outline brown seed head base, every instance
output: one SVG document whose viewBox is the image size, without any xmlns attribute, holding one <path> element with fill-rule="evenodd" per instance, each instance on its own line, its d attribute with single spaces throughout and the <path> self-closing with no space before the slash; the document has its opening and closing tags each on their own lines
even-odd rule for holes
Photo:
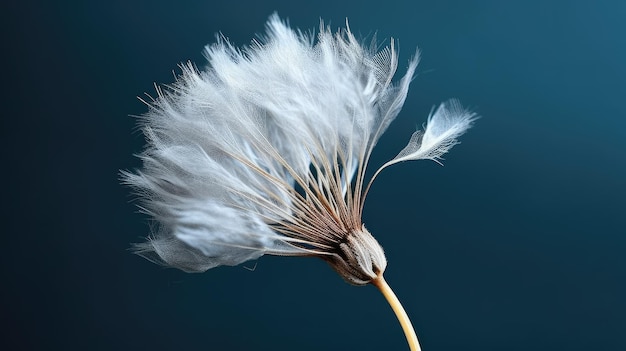
<svg viewBox="0 0 626 351">
<path fill-rule="evenodd" d="M 383 273 L 387 264 L 383 249 L 377 241 L 363 225 L 360 230 L 353 231 L 345 236 L 344 239 L 338 242 L 334 254 L 330 255 L 321 256 L 337 273 L 349 283 L 355 285 L 366 285 Z"/>
</svg>

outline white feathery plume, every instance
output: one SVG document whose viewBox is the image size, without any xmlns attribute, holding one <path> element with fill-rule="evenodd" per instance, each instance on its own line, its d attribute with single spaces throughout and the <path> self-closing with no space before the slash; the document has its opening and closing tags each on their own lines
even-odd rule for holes
<svg viewBox="0 0 626 351">
<path fill-rule="evenodd" d="M 317 38 L 291 29 L 274 14 L 268 19 L 266 36 L 242 49 L 234 48 L 223 36 L 205 50 L 209 65 L 201 71 L 191 64 L 182 65 L 182 74 L 175 83 L 163 89 L 157 87 L 157 97 L 148 103 L 150 110 L 141 119 L 148 146 L 142 154 L 143 168 L 135 173 L 123 172 L 124 182 L 132 186 L 143 200 L 142 209 L 156 220 L 157 227 L 147 242 L 136 245 L 137 252 L 152 261 L 189 272 L 201 272 L 220 265 L 235 265 L 265 255 L 316 256 L 325 260 L 348 282 L 357 285 L 373 284 L 381 290 L 400 319 L 412 350 L 419 350 L 419 344 L 406 314 L 382 276 L 387 264 L 382 248 L 362 224 L 361 218 L 365 197 L 373 179 L 385 167 L 405 160 L 428 159 L 438 161 L 470 126 L 475 117 L 454 100 L 441 105 L 429 118 L 425 130 L 416 132 L 398 156 L 384 165 L 365 183 L 366 167 L 375 144 L 402 108 L 419 56 L 412 59 L 403 78 L 396 84 L 391 83 L 398 64 L 393 39 L 391 45 L 377 52 L 375 42 L 368 48 L 361 45 L 348 28 L 334 33 L 322 23 Z"/>
<path fill-rule="evenodd" d="M 435 112 L 430 114 L 426 127 L 424 131 L 416 131 L 412 136 L 407 146 L 392 160 L 388 162 L 385 166 L 408 160 L 430 159 L 438 163 L 442 155 L 449 151 L 450 148 L 458 143 L 457 138 L 465 132 L 470 126 L 475 117 L 474 113 L 464 110 L 458 101 L 454 99 L 440 105 Z"/>
</svg>

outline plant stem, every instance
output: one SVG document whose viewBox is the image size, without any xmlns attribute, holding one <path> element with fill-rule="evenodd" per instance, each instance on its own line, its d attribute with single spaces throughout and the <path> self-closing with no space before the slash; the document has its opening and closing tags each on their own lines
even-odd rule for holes
<svg viewBox="0 0 626 351">
<path fill-rule="evenodd" d="M 381 274 L 376 278 L 370 282 L 379 289 L 382 293 L 392 308 L 397 318 L 401 325 L 404 332 L 411 351 L 421 351 L 421 350 L 415 331 L 409 318 L 403 307 L 391 288 L 387 283 Z"/>
</svg>

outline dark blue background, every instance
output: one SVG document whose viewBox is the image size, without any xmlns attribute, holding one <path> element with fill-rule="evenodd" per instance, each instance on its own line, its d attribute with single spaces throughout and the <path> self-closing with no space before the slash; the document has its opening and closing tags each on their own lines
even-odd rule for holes
<svg viewBox="0 0 626 351">
<path fill-rule="evenodd" d="M 398 37 L 401 46 L 400 74 L 417 45 L 424 55 L 404 109 L 379 144 L 371 163 L 376 166 L 396 155 L 433 105 L 454 96 L 483 116 L 446 158 L 445 168 L 426 161 L 396 165 L 381 174 L 368 198 L 364 221 L 386 249 L 389 262 L 386 276 L 411 316 L 425 351 L 464 350 L 626 350 L 626 117 L 626 2 L 622 1 L 270 1 L 123 1 L 34 3 L 7 1 L 2 4 L 3 111 L 0 144 L 3 192 L 2 271 L 3 342 L 15 349 L 112 350 L 140 349 L 163 350 L 406 350 L 405 340 L 390 308 L 374 287 L 357 288 L 346 284 L 322 262 L 314 259 L 266 257 L 242 267 L 218 268 L 197 276 L 159 267 L 127 252 L 128 246 L 148 233 L 147 218 L 137 213 L 128 189 L 119 186 L 118 171 L 140 166 L 132 154 L 141 151 L 144 142 L 131 117 L 147 110 L 135 97 L 154 90 L 152 83 L 171 83 L 177 63 L 188 60 L 204 65 L 201 50 L 220 30 L 239 46 L 261 31 L 268 15 L 275 11 L 301 29 L 317 28 L 320 16 L 337 28 L 348 16 L 352 30 L 364 37 L 378 31 L 378 38 Z"/>
</svg>

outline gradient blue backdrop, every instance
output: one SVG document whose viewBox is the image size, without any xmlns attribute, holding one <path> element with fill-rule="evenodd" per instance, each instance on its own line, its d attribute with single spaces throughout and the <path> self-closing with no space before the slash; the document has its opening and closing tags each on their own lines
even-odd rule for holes
<svg viewBox="0 0 626 351">
<path fill-rule="evenodd" d="M 626 1 L 232 1 L 123 1 L 27 2 L 5 1 L 2 12 L 4 94 L 1 134 L 3 201 L 2 256 L 2 309 L 4 349 L 79 350 L 406 350 L 405 340 L 390 308 L 374 287 L 350 287 L 320 260 L 266 257 L 242 267 L 219 268 L 197 276 L 162 268 L 129 253 L 127 248 L 148 233 L 147 218 L 137 213 L 128 191 L 118 184 L 118 170 L 140 166 L 132 154 L 141 151 L 144 142 L 131 117 L 147 110 L 135 97 L 154 90 L 153 83 L 170 83 L 178 63 L 189 59 L 203 66 L 202 49 L 219 30 L 240 46 L 264 29 L 264 21 L 274 10 L 301 29 L 317 28 L 320 16 L 337 28 L 349 17 L 352 30 L 362 36 L 398 37 L 401 51 L 400 74 L 418 45 L 424 56 L 403 111 L 379 143 L 371 163 L 377 166 L 395 155 L 426 117 L 432 105 L 454 96 L 483 116 L 447 157 L 443 168 L 432 162 L 403 163 L 381 173 L 368 199 L 364 221 L 386 249 L 389 265 L 386 275 L 411 316 L 425 351 L 466 350 L 626 350 L 626 107 Z"/>
</svg>

